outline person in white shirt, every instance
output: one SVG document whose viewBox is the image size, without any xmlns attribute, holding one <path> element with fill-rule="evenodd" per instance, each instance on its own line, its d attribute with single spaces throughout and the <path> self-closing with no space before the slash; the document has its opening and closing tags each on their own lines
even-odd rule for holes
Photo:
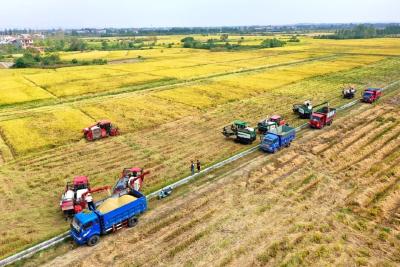
<svg viewBox="0 0 400 267">
<path fill-rule="evenodd" d="M 94 203 L 93 204 L 93 199 L 90 193 L 87 193 L 85 197 L 85 200 L 87 204 L 89 209 L 92 210 L 96 210 L 96 207 Z"/>
</svg>

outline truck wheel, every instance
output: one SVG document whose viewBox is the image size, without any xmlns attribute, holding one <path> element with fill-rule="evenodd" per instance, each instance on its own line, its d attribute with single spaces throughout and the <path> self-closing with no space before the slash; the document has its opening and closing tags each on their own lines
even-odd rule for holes
<svg viewBox="0 0 400 267">
<path fill-rule="evenodd" d="M 100 239 L 99 235 L 94 235 L 92 236 L 91 236 L 87 242 L 87 245 L 90 246 L 95 246 L 98 242 Z"/>
<path fill-rule="evenodd" d="M 137 225 L 138 223 L 138 218 L 134 217 L 132 217 L 128 219 L 128 227 L 133 227 Z"/>
</svg>

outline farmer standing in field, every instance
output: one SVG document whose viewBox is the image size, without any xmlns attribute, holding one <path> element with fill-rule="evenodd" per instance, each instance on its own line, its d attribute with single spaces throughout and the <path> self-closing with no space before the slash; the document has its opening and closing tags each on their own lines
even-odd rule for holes
<svg viewBox="0 0 400 267">
<path fill-rule="evenodd" d="M 194 175 L 195 171 L 195 166 L 193 161 L 192 159 L 190 168 L 191 170 L 191 175 Z"/>
<path fill-rule="evenodd" d="M 200 172 L 201 168 L 201 164 L 199 160 L 198 159 L 196 163 L 197 167 L 197 172 Z"/>
</svg>

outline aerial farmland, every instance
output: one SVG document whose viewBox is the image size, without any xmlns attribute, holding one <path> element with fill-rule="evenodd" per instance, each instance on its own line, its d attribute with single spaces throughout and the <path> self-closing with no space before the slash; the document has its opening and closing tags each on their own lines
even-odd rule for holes
<svg viewBox="0 0 400 267">
<path fill-rule="evenodd" d="M 400 262 L 400 41 L 397 24 L 379 25 L 321 25 L 272 27 L 172 28 L 114 29 L 46 30 L 43 34 L 0 28 L 0 261 L 0 265 L 31 266 L 376 266 L 398 266 Z M 84 232 L 86 216 L 96 216 L 90 227 L 100 220 L 101 236 L 80 243 L 75 235 Z M 280 132 L 285 127 L 294 131 L 291 140 L 274 147 L 272 155 L 257 148 L 261 144 L 271 145 L 268 134 L 282 142 Z M 107 214 L 131 205 L 129 216 L 108 227 Z M 256 138 L 245 144 L 238 138 L 241 126 L 255 132 Z M 311 104 L 324 108 L 312 111 L 306 119 L 300 117 L 297 108 Z M 73 214 L 63 211 L 63 203 L 69 190 L 73 191 Z M 83 206 L 78 208 L 76 178 L 83 179 L 86 192 L 81 196 Z M 273 115 L 283 122 L 261 133 L 260 121 L 272 122 Z M 130 186 L 130 171 L 141 178 L 140 183 Z M 237 139 L 223 136 L 223 127 L 231 128 Z M 360 29 L 375 36 L 348 36 Z M 90 210 L 87 196 L 93 193 L 94 208 Z M 133 202 L 141 200 L 144 204 L 134 212 Z M 318 121 L 318 129 L 311 129 L 312 120 Z M 345 97 L 347 87 L 353 90 L 353 95 Z M 45 246 L 53 237 L 61 240 Z M 115 201 L 115 206 L 100 206 Z M 189 177 L 189 183 L 178 184 Z M 332 121 L 322 121 L 331 115 Z M 119 183 L 125 187 L 118 192 Z"/>
</svg>

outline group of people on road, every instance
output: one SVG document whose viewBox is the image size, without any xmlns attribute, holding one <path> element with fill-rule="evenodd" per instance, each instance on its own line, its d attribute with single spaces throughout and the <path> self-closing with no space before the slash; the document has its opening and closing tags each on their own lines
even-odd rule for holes
<svg viewBox="0 0 400 267">
<path fill-rule="evenodd" d="M 191 175 L 194 175 L 195 174 L 195 170 L 197 167 L 197 172 L 200 172 L 201 170 L 201 162 L 198 160 L 196 161 L 196 165 L 192 159 L 190 167 L 191 173 Z"/>
</svg>

